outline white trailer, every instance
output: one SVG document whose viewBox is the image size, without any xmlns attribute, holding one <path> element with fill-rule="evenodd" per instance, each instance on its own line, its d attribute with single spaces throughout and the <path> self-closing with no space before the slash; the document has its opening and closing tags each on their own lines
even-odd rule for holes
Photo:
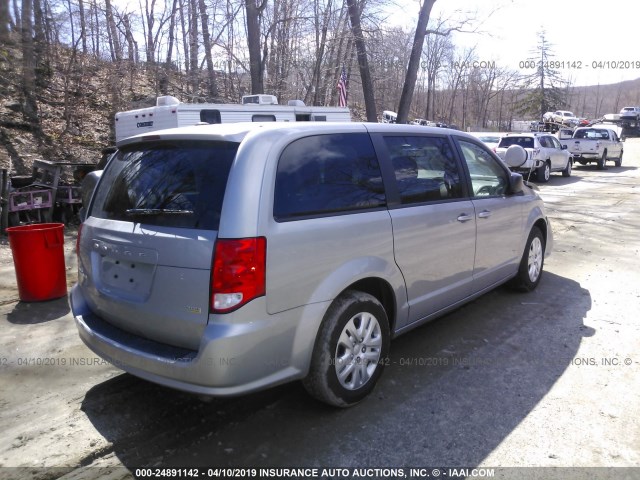
<svg viewBox="0 0 640 480">
<path fill-rule="evenodd" d="M 396 123 L 397 121 L 397 113 L 393 111 L 389 111 L 385 110 L 382 114 L 382 123 Z"/>
<path fill-rule="evenodd" d="M 193 125 L 203 123 L 266 122 L 279 121 L 291 122 L 300 121 L 320 121 L 347 122 L 351 121 L 350 110 L 345 107 L 331 107 L 307 106 L 300 100 L 289 101 L 287 105 L 279 105 L 276 97 L 272 95 L 249 95 L 243 97 L 242 104 L 193 104 L 181 103 L 177 98 L 170 96 L 157 97 L 156 106 L 116 113 L 115 120 L 116 142 L 134 135 L 169 128 Z"/>
</svg>

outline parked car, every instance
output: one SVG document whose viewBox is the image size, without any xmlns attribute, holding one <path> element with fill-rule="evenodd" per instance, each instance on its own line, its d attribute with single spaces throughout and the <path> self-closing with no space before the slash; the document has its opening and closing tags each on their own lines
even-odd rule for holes
<svg viewBox="0 0 640 480">
<path fill-rule="evenodd" d="M 411 122 L 414 125 L 428 126 L 432 126 L 434 124 L 430 121 L 425 119 L 417 118 Z"/>
<path fill-rule="evenodd" d="M 78 284 L 71 289 L 70 302 L 80 337 L 97 354 L 136 376 L 176 389 L 209 396 L 240 395 L 300 378 L 311 395 L 334 406 L 349 406 L 368 396 L 388 362 L 390 340 L 507 282 L 521 291 L 534 290 L 540 282 L 545 255 L 551 252 L 553 237 L 542 199 L 475 137 L 458 131 L 418 126 L 363 123 L 245 124 L 195 125 L 122 140 L 99 180 L 78 239 Z"/>
<path fill-rule="evenodd" d="M 593 162 L 597 164 L 598 169 L 604 169 L 607 161 L 613 160 L 617 167 L 621 166 L 624 151 L 622 142 L 615 130 L 603 127 L 593 126 L 594 127 L 577 128 L 571 139 L 561 141 L 567 145 L 567 150 L 571 154 L 573 159 L 582 165 Z"/>
<path fill-rule="evenodd" d="M 513 171 L 532 174 L 535 170 L 537 181 L 546 183 L 549 179 L 551 172 L 562 172 L 563 176 L 567 177 L 571 176 L 572 166 L 571 157 L 565 144 L 563 146 L 555 135 L 548 133 L 520 133 L 518 134 L 508 134 L 502 138 L 496 150 L 496 154 L 503 160 L 507 160 L 506 154 L 509 147 L 516 145 L 523 149 L 527 155 L 512 157 L 516 160 L 507 162 Z"/>
<path fill-rule="evenodd" d="M 552 120 L 557 123 L 563 124 L 569 126 L 574 126 L 574 127 L 578 124 L 580 120 L 575 116 L 573 112 L 569 111 L 563 111 L 559 110 L 554 112 L 552 116 Z"/>
<path fill-rule="evenodd" d="M 397 119 L 397 113 L 392 111 L 388 111 L 384 110 L 382 114 L 382 123 L 396 123 Z"/>
<path fill-rule="evenodd" d="M 620 112 L 620 119 L 630 121 L 636 121 L 640 120 L 640 107 L 624 107 Z"/>
<path fill-rule="evenodd" d="M 542 121 L 545 123 L 552 122 L 556 121 L 554 119 L 554 112 L 549 111 L 549 112 L 544 113 L 542 117 Z"/>
</svg>

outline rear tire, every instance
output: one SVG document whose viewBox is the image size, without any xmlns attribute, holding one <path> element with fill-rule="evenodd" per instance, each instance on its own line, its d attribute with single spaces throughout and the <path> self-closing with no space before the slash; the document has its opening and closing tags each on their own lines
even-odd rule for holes
<svg viewBox="0 0 640 480">
<path fill-rule="evenodd" d="M 386 312 L 380 302 L 373 296 L 359 291 L 349 290 L 339 296 L 328 309 L 317 336 L 308 376 L 303 380 L 303 384 L 310 395 L 321 401 L 337 407 L 347 407 L 358 403 L 371 393 L 385 366 L 389 349 L 390 337 L 389 324 Z"/>
<path fill-rule="evenodd" d="M 550 177 L 550 165 L 549 161 L 545 161 L 543 165 L 538 168 L 537 173 L 537 178 L 538 182 L 543 183 L 545 183 L 549 181 Z"/>
<path fill-rule="evenodd" d="M 614 163 L 616 167 L 621 167 L 622 163 L 623 153 L 623 151 L 621 151 L 619 156 L 615 161 Z"/>
<path fill-rule="evenodd" d="M 517 290 L 525 292 L 533 291 L 538 285 L 542 276 L 544 262 L 545 240 L 541 230 L 535 225 L 529 235 L 516 277 L 509 282 L 509 286 Z"/>
<path fill-rule="evenodd" d="M 597 166 L 598 170 L 604 170 L 606 166 L 607 154 L 606 150 L 605 150 L 602 155 L 602 156 L 597 162 Z"/>
</svg>

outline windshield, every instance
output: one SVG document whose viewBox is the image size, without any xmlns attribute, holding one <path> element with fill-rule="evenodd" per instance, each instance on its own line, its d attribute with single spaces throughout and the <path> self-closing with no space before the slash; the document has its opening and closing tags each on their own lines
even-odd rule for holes
<svg viewBox="0 0 640 480">
<path fill-rule="evenodd" d="M 218 229 L 223 198 L 230 169 L 238 147 L 236 142 L 174 142 L 137 146 L 119 152 L 109 164 L 101 178 L 90 215 L 100 218 L 142 223 L 161 226 L 214 230 Z"/>
</svg>

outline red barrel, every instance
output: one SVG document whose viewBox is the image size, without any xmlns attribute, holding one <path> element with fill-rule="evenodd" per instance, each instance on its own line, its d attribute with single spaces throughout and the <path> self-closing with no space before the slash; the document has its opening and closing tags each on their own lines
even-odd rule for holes
<svg viewBox="0 0 640 480">
<path fill-rule="evenodd" d="M 20 300 L 26 302 L 50 300 L 67 295 L 66 272 L 64 254 L 64 223 L 43 223 L 6 228 L 13 257 Z"/>
</svg>

